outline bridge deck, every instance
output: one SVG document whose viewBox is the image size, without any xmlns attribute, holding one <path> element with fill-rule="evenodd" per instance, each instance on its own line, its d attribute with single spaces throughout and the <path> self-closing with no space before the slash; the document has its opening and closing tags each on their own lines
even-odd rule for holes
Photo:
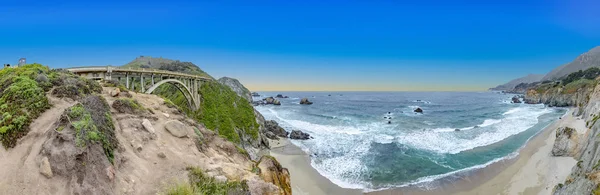
<svg viewBox="0 0 600 195">
<path fill-rule="evenodd" d="M 65 68 L 68 70 L 74 73 L 80 73 L 103 72 L 119 72 L 128 73 L 126 72 L 135 73 L 160 74 L 161 75 L 169 75 L 181 77 L 192 78 L 203 80 L 212 80 L 212 78 L 201 76 L 182 73 L 178 72 L 168 71 L 153 69 L 138 69 L 124 68 L 108 66 L 91 66 L 89 67 L 79 67 Z"/>
</svg>

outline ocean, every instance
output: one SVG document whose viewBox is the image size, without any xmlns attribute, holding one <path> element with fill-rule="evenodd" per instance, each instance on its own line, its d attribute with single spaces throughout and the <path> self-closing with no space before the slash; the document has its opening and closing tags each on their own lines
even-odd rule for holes
<svg viewBox="0 0 600 195">
<path fill-rule="evenodd" d="M 443 178 L 457 177 L 462 173 L 481 168 L 498 161 L 516 156 L 519 148 L 538 132 L 565 113 L 566 109 L 550 108 L 543 105 L 515 104 L 509 102 L 512 95 L 493 92 L 280 92 L 263 92 L 261 98 L 282 94 L 290 98 L 280 99 L 282 106 L 267 105 L 255 107 L 267 120 L 275 120 L 288 131 L 299 130 L 309 133 L 315 139 L 305 140 L 293 140 L 292 142 L 311 155 L 311 165 L 320 173 L 341 187 L 363 189 L 367 191 L 407 186 L 435 187 L 435 182 Z M 304 97 L 315 103 L 311 105 L 300 105 L 299 100 Z M 415 108 L 421 108 L 424 112 L 420 114 L 414 112 Z"/>
</svg>

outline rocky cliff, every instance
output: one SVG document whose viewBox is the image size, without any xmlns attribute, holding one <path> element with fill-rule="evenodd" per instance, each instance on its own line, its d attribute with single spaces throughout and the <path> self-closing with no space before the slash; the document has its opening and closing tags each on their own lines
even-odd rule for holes
<svg viewBox="0 0 600 195">
<path fill-rule="evenodd" d="M 252 101 L 252 99 L 251 92 L 236 79 L 234 78 L 227 77 L 223 77 L 219 79 L 218 78 L 218 82 L 229 87 L 238 95 L 246 99 L 250 102 Z"/>
<path fill-rule="evenodd" d="M 566 153 L 576 154 L 572 156 L 578 161 L 577 165 L 572 168 L 570 176 L 562 183 L 555 186 L 555 194 L 560 195 L 587 194 L 595 194 L 600 193 L 600 148 L 597 148 L 600 146 L 598 138 L 600 135 L 600 123 L 597 123 L 598 118 L 600 118 L 600 86 L 595 86 L 589 96 L 590 98 L 587 103 L 578 108 L 580 110 L 574 113 L 574 114 L 586 121 L 586 125 L 585 133 L 582 137 L 578 138 L 577 151 L 571 151 Z M 571 148 L 573 144 L 555 143 L 555 150 L 560 153 L 563 147 Z M 574 139 L 557 139 L 558 143 L 562 140 L 566 142 L 572 142 Z M 568 134 L 566 133 L 560 132 L 561 136 Z"/>
<path fill-rule="evenodd" d="M 530 104 L 537 104 L 541 103 L 545 104 L 549 106 L 564 107 L 569 106 L 580 106 L 585 105 L 588 101 L 591 93 L 595 84 L 584 85 L 573 89 L 553 83 L 547 83 L 536 87 L 528 89 L 525 95 L 524 102 Z"/>
</svg>

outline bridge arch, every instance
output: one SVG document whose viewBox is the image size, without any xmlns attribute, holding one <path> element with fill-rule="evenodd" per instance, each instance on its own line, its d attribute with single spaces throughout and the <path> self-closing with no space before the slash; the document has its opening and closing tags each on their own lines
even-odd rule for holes
<svg viewBox="0 0 600 195">
<path fill-rule="evenodd" d="M 160 86 L 167 83 L 172 85 L 176 87 L 185 97 L 188 102 L 188 104 L 192 110 L 197 110 L 199 106 L 199 100 L 195 98 L 197 96 L 196 95 L 192 93 L 192 91 L 188 88 L 186 84 L 179 80 L 175 79 L 166 79 L 165 80 L 161 80 L 161 81 L 156 83 L 147 90 L 145 92 L 146 94 L 150 94 L 153 92 Z"/>
</svg>

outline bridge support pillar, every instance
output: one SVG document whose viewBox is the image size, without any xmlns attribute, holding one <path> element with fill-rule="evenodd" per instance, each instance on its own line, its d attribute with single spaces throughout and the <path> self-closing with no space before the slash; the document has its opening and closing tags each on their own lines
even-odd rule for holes
<svg viewBox="0 0 600 195">
<path fill-rule="evenodd" d="M 153 86 L 155 84 L 154 75 L 155 74 L 151 74 L 151 85 Z"/>
<path fill-rule="evenodd" d="M 126 73 L 126 88 L 129 89 L 129 73 Z"/>
<path fill-rule="evenodd" d="M 144 81 L 144 77 L 143 73 L 140 73 L 141 81 L 141 92 L 143 93 L 145 91 L 144 84 L 145 84 Z"/>
</svg>

